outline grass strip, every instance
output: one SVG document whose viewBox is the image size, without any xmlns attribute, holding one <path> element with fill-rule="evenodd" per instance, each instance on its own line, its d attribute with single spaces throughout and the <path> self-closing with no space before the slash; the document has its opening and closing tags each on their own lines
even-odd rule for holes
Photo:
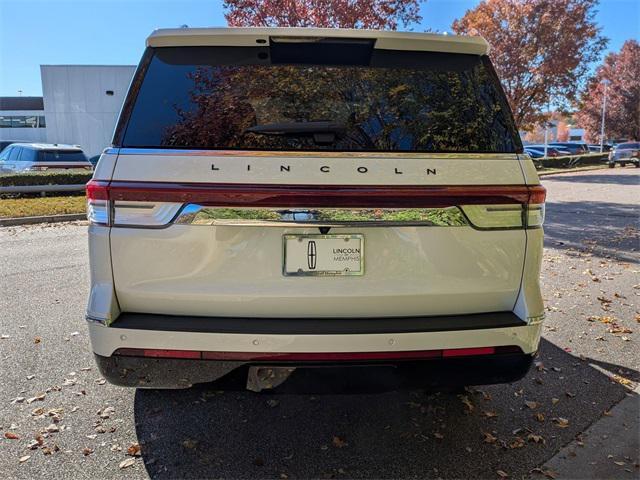
<svg viewBox="0 0 640 480">
<path fill-rule="evenodd" d="M 0 218 L 12 218 L 34 216 L 40 216 L 66 214 L 83 213 L 86 211 L 86 200 L 85 196 L 81 195 L 77 196 L 38 197 L 34 198 L 12 198 L 0 199 Z"/>
</svg>

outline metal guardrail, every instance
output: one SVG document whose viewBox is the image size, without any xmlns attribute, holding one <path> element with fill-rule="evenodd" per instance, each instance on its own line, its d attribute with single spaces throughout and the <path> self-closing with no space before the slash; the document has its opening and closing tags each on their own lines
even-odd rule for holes
<svg viewBox="0 0 640 480">
<path fill-rule="evenodd" d="M 0 194 L 13 193 L 30 193 L 53 192 L 71 192 L 84 191 L 86 187 L 86 184 L 59 185 L 40 185 L 18 186 L 0 186 Z"/>
</svg>

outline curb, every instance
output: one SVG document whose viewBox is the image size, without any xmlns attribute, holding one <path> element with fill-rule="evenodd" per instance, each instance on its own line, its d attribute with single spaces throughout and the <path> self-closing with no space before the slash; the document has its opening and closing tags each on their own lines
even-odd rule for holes
<svg viewBox="0 0 640 480">
<path fill-rule="evenodd" d="M 83 220 L 87 218 L 85 213 L 80 214 L 65 214 L 59 215 L 37 216 L 26 217 L 6 218 L 0 218 L 0 227 L 9 226 L 29 225 L 33 224 L 65 222 Z"/>
<path fill-rule="evenodd" d="M 638 414 L 640 410 L 640 386 L 634 390 L 630 390 L 625 398 L 611 408 L 607 415 L 602 417 L 595 422 L 584 432 L 580 434 L 579 440 L 575 440 L 567 445 L 546 462 L 541 469 L 543 475 L 546 470 L 553 472 L 554 478 L 563 479 L 597 480 L 606 478 L 627 479 L 631 480 L 638 478 L 639 453 Z M 537 475 L 530 478 L 540 479 L 542 475 Z"/>
</svg>

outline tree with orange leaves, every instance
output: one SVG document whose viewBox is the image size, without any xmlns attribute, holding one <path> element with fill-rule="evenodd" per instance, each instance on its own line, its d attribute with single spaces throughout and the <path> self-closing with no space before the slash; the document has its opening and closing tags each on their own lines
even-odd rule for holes
<svg viewBox="0 0 640 480">
<path fill-rule="evenodd" d="M 602 108 L 604 92 L 604 80 L 608 80 L 607 93 L 607 103 L 605 123 L 605 135 L 607 139 L 619 139 L 640 140 L 640 43 L 635 40 L 626 40 L 619 53 L 610 53 L 590 80 L 582 96 L 579 110 L 575 116 L 579 125 L 585 129 L 585 134 L 589 141 L 600 142 L 600 135 Z"/>
<path fill-rule="evenodd" d="M 224 0 L 224 6 L 226 10 L 225 17 L 230 26 L 253 26 L 306 27 L 387 29 L 395 30 L 400 26 L 406 27 L 411 24 L 420 21 L 418 0 Z"/>
<path fill-rule="evenodd" d="M 598 59 L 608 40 L 600 35 L 600 29 L 594 22 L 598 0 L 484 0 L 475 8 L 466 12 L 463 17 L 453 23 L 452 28 L 458 34 L 482 35 L 491 45 L 492 49 L 490 54 L 513 110 L 516 123 L 520 129 L 529 129 L 546 119 L 547 105 L 552 101 L 557 107 L 568 106 L 574 101 L 591 64 Z"/>
</svg>

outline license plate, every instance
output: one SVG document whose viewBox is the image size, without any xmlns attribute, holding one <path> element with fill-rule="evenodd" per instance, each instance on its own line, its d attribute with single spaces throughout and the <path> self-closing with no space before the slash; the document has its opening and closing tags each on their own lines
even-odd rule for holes
<svg viewBox="0 0 640 480">
<path fill-rule="evenodd" d="M 364 275 L 364 236 L 360 234 L 310 235 L 288 234 L 283 236 L 283 275 L 288 276 L 327 276 Z"/>
</svg>

